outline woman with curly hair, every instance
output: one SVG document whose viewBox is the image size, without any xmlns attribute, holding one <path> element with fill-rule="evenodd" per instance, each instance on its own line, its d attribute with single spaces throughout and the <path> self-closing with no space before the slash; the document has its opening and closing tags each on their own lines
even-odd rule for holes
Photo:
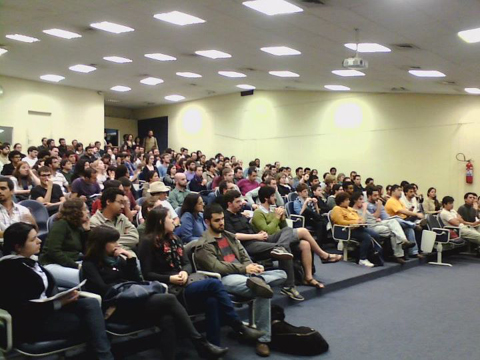
<svg viewBox="0 0 480 360">
<path fill-rule="evenodd" d="M 48 235 L 40 259 L 41 264 L 50 271 L 60 286 L 67 287 L 73 287 L 79 283 L 79 272 L 85 244 L 88 233 L 90 230 L 90 221 L 87 207 L 81 199 L 77 198 L 73 198 L 64 202 Z"/>
<path fill-rule="evenodd" d="M 38 177 L 33 173 L 28 163 L 24 161 L 20 161 L 16 166 L 16 167 L 11 178 L 14 184 L 14 193 L 18 201 L 29 199 L 31 189 L 35 186 L 40 184 Z"/>
</svg>

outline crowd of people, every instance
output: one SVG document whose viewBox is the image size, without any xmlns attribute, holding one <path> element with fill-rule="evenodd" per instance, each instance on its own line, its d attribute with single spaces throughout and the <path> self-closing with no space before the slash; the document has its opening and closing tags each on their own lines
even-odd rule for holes
<svg viewBox="0 0 480 360">
<path fill-rule="evenodd" d="M 465 193 L 464 204 L 454 211 L 454 198 L 446 195 L 440 202 L 433 186 L 423 196 L 416 185 L 407 181 L 383 187 L 370 178 L 363 182 L 361 175 L 353 171 L 347 176 L 333 167 L 322 175 L 315 169 L 298 167 L 294 170 L 277 162 L 261 166 L 259 158 L 244 164 L 242 160 L 219 153 L 210 159 L 199 150 L 194 152 L 182 147 L 179 152 L 169 148 L 161 152 L 153 132 L 149 131 L 145 140 L 128 134 L 119 148 L 98 141 L 85 146 L 74 139 L 69 146 L 62 137 L 57 144 L 54 139 L 42 138 L 40 146 L 30 146 L 24 155 L 22 144 L 0 144 L 0 236 L 3 255 L 0 260 L 0 306 L 12 314 L 16 342 L 59 338 L 73 334 L 83 327 L 88 333 L 89 344 L 97 359 L 113 359 L 105 327 L 109 322 L 131 324 L 141 320 L 164 329 L 159 345 L 166 360 L 175 358 L 177 331 L 190 338 L 201 357 L 218 359 L 229 350 L 221 345 L 220 327 L 228 324 L 240 338 L 255 341 L 256 354 L 268 357 L 271 337 L 270 302 L 276 288 L 293 301 L 304 301 L 296 286 L 305 285 L 321 289 L 326 286 L 315 276 L 314 255 L 324 264 L 342 261 L 341 244 L 330 252 L 325 250 L 331 241 L 331 225 L 347 226 L 358 243 L 358 265 L 370 268 L 376 266 L 371 260 L 377 244 L 386 242 L 392 253 L 392 260 L 403 265 L 408 257 L 421 258 L 421 237 L 428 216 L 437 216 L 443 224 L 458 227 L 460 237 L 475 244 L 480 244 L 478 197 L 473 193 Z M 139 306 L 119 301 L 122 283 L 144 281 L 159 281 L 168 287 L 168 293 L 156 292 Z M 48 298 L 57 292 L 57 286 L 68 288 L 78 285 L 83 279 L 87 280 L 85 290 L 102 296 L 102 306 L 90 298 L 80 298 L 77 291 L 51 302 L 34 302 L 30 300 Z M 254 299 L 255 328 L 245 326 L 232 306 L 231 295 Z M 35 215 L 23 204 L 22 200 L 33 200 L 43 205 L 53 221 L 45 237 L 40 240 Z M 206 337 L 196 330 L 189 315 L 199 313 L 206 314 Z M 305 226 L 292 226 L 292 215 L 302 216 Z M 199 270 L 220 274 L 210 278 Z"/>
</svg>

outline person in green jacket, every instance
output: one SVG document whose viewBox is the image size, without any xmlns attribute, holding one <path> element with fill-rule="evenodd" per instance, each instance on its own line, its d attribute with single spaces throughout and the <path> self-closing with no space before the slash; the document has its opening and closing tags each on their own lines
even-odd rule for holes
<svg viewBox="0 0 480 360">
<path fill-rule="evenodd" d="M 64 202 L 50 230 L 40 257 L 40 261 L 52 274 L 56 280 L 58 285 L 62 287 L 73 287 L 79 284 L 79 271 L 81 267 L 81 260 L 83 256 L 84 245 L 90 228 L 90 222 L 88 210 L 84 202 L 78 198 L 73 198 Z"/>
</svg>

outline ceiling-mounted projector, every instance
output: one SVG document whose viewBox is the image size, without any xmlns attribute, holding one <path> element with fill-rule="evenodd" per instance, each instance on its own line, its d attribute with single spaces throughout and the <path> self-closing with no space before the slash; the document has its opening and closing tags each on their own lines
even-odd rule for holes
<svg viewBox="0 0 480 360">
<path fill-rule="evenodd" d="M 368 62 L 365 60 L 357 56 L 354 57 L 343 59 L 342 67 L 353 70 L 358 70 L 367 69 L 368 67 Z"/>
</svg>

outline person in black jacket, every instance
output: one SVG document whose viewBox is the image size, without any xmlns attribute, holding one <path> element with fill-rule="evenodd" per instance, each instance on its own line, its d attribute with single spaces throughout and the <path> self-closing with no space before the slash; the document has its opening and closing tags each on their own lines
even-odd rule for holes
<svg viewBox="0 0 480 360">
<path fill-rule="evenodd" d="M 139 258 L 141 262 L 143 276 L 147 280 L 155 280 L 168 284 L 170 293 L 175 294 L 181 303 L 193 314 L 202 312 L 206 314 L 207 328 L 207 339 L 216 345 L 220 345 L 220 331 L 222 318 L 229 325 L 245 340 L 256 340 L 262 336 L 262 332 L 245 326 L 240 319 L 234 309 L 229 296 L 222 283 L 219 279 L 197 277 L 197 281 L 189 283 L 189 275 L 193 270 L 181 240 L 173 234 L 175 226 L 167 208 L 158 207 L 153 209 L 149 212 L 146 224 L 145 236 L 141 240 L 139 250 Z"/>
<path fill-rule="evenodd" d="M 82 334 L 86 334 L 89 345 L 94 350 L 96 359 L 107 360 L 114 360 L 113 356 L 110 351 L 110 344 L 105 329 L 105 324 L 100 306 L 94 298 L 79 298 L 79 293 L 74 291 L 54 301 L 34 302 L 32 300 L 44 299 L 52 296 L 58 292 L 53 276 L 36 261 L 31 258 L 40 251 L 41 240 L 37 236 L 37 231 L 33 225 L 20 222 L 13 224 L 7 228 L 4 234 L 4 251 L 6 255 L 0 259 L 0 287 L 2 291 L 0 297 L 0 307 L 6 310 L 12 315 L 13 321 L 14 340 L 16 343 L 75 338 Z"/>
<path fill-rule="evenodd" d="M 121 235 L 117 230 L 109 226 L 101 225 L 91 230 L 88 240 L 88 245 L 82 268 L 84 278 L 87 279 L 86 289 L 102 296 L 106 320 L 116 323 L 153 323 L 163 329 L 160 344 L 161 350 L 165 359 L 175 359 L 175 353 L 176 335 L 173 329 L 177 328 L 184 334 L 191 339 L 200 357 L 215 359 L 224 355 L 229 349 L 215 346 L 202 337 L 194 327 L 186 311 L 174 295 L 161 293 L 151 295 L 141 307 L 129 307 L 121 303 L 115 303 L 115 297 L 119 291 L 113 286 L 129 281 L 140 282 L 142 279 L 136 264 L 136 258 L 132 254 L 121 247 L 117 242 Z"/>
</svg>

